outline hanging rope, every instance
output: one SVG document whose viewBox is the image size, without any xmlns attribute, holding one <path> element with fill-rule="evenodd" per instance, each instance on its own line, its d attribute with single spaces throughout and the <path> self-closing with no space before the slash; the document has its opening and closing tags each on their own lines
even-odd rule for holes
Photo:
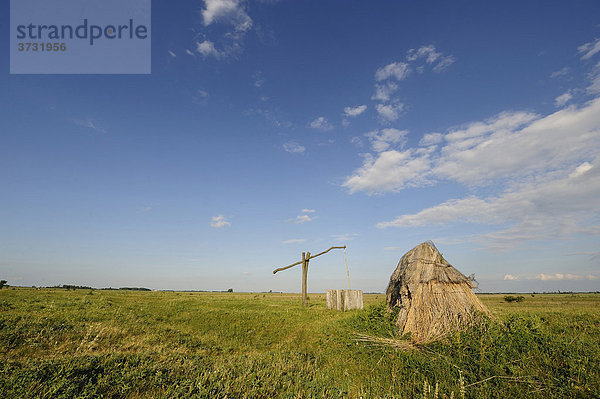
<svg viewBox="0 0 600 399">
<path fill-rule="evenodd" d="M 344 245 L 344 257 L 345 263 L 347 274 L 348 290 L 352 289 L 350 287 L 349 271 L 347 261 L 346 252 L 346 248 Z"/>
</svg>

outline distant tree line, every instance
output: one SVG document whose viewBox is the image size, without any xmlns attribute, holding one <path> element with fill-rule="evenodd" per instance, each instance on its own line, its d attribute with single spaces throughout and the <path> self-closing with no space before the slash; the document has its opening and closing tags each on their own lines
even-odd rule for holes
<svg viewBox="0 0 600 399">
<path fill-rule="evenodd" d="M 64 284 L 61 286 L 56 286 L 52 288 L 62 288 L 67 290 L 71 290 L 84 289 L 88 290 L 92 289 L 92 288 L 88 286 L 72 285 L 68 284 Z"/>
<path fill-rule="evenodd" d="M 62 289 L 71 290 L 92 290 L 95 288 L 88 286 L 79 285 L 65 284 L 57 285 L 45 288 L 49 288 Z M 102 288 L 99 290 L 119 290 L 140 291 L 151 291 L 151 289 L 142 287 L 128 287 L 114 288 L 111 287 L 107 288 Z M 6 280 L 1 280 L 4 281 Z"/>
</svg>

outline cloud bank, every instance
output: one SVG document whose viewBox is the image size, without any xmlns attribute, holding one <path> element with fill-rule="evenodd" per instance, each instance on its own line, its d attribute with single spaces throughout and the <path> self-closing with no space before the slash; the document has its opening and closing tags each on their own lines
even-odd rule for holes
<svg viewBox="0 0 600 399">
<path fill-rule="evenodd" d="M 578 234 L 600 234 L 600 156 L 600 97 L 579 107 L 571 106 L 545 116 L 527 112 L 504 112 L 482 121 L 476 121 L 451 129 L 444 133 L 433 133 L 424 136 L 417 147 L 405 149 L 389 148 L 381 133 L 370 134 L 374 154 L 364 155 L 363 165 L 344 181 L 343 186 L 353 193 L 361 191 L 370 195 L 398 191 L 411 187 L 420 187 L 446 181 L 458 182 L 474 193 L 466 197 L 448 200 L 413 214 L 403 214 L 391 220 L 378 223 L 378 228 L 420 226 L 460 222 L 495 225 L 494 230 L 481 237 L 491 249 L 501 250 L 512 248 L 525 240 L 563 238 Z M 488 195 L 476 195 L 479 190 Z"/>
</svg>

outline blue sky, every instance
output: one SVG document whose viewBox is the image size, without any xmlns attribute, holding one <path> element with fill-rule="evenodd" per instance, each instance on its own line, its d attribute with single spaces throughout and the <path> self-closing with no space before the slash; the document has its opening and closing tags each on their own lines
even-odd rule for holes
<svg viewBox="0 0 600 399">
<path fill-rule="evenodd" d="M 298 261 L 302 251 L 318 252 L 332 245 L 347 244 L 352 287 L 368 292 L 384 290 L 400 256 L 422 241 L 433 240 L 447 259 L 465 274 L 475 273 L 482 291 L 600 290 L 600 5 L 595 1 L 565 2 L 420 2 L 196 0 L 152 3 L 152 73 L 148 75 L 9 75 L 8 33 L 0 46 L 0 166 L 0 277 L 16 285 L 79 284 L 97 286 L 143 286 L 160 289 L 234 289 L 238 291 L 300 291 L 300 269 L 271 274 L 273 269 Z M 309 292 L 346 286 L 343 252 L 332 252 L 310 263 Z M 8 1 L 0 15 L 0 26 L 9 27 Z"/>
</svg>

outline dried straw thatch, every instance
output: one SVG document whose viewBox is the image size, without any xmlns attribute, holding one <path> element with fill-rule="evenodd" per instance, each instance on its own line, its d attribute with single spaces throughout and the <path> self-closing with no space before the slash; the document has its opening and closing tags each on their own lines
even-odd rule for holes
<svg viewBox="0 0 600 399">
<path fill-rule="evenodd" d="M 445 260 L 432 242 L 425 242 L 415 247 L 404 255 L 392 275 L 386 292 L 388 310 L 399 307 L 397 323 L 402 334 L 411 333 L 413 341 L 421 343 L 428 342 L 469 324 L 475 314 L 479 312 L 490 315 L 489 311 L 472 292 L 473 282 L 457 270 Z"/>
</svg>

